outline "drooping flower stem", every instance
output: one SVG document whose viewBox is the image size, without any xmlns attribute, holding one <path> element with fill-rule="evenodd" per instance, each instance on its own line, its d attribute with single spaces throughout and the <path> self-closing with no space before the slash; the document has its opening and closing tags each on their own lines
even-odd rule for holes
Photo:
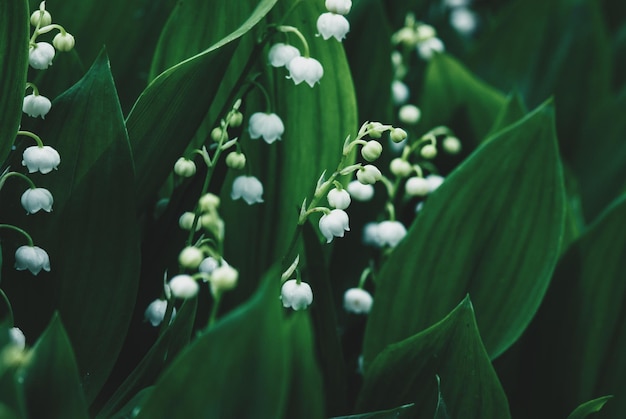
<svg viewBox="0 0 626 419">
<path fill-rule="evenodd" d="M 306 39 L 302 33 L 295 27 L 287 25 L 280 25 L 275 28 L 280 32 L 285 33 L 294 33 L 300 40 L 303 45 L 303 57 L 310 58 L 310 51 L 308 43 Z"/>
<path fill-rule="evenodd" d="M 167 301 L 166 311 L 165 312 L 164 317 L 159 330 L 159 337 L 163 334 L 169 325 L 171 321 L 172 316 L 174 307 L 174 298 L 168 298 Z"/>
<path fill-rule="evenodd" d="M 2 228 L 16 231 L 23 235 L 27 240 L 29 246 L 31 247 L 35 246 L 31 236 L 24 230 L 20 228 L 13 225 L 7 224 L 0 224 L 0 229 L 3 229 Z"/>
<path fill-rule="evenodd" d="M 29 185 L 31 189 L 35 189 L 37 187 L 36 186 L 32 180 L 25 175 L 21 173 L 17 172 L 8 172 L 1 176 L 0 177 L 0 191 L 8 178 L 13 176 L 18 177 L 26 181 Z"/>
<path fill-rule="evenodd" d="M 29 137 L 35 140 L 36 143 L 39 148 L 43 148 L 44 147 L 44 143 L 43 142 L 39 136 L 31 132 L 27 131 L 19 131 L 15 134 Z"/>
</svg>

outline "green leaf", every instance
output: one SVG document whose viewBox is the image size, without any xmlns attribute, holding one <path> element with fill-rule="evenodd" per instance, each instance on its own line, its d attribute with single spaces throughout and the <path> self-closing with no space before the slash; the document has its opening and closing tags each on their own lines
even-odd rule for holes
<svg viewBox="0 0 626 419">
<path fill-rule="evenodd" d="M 49 326 L 33 347 L 30 361 L 24 369 L 23 374 L 27 408 L 29 417 L 62 418 L 88 418 L 87 406 L 81 386 L 78 369 L 70 341 L 59 316 L 55 314 L 52 319 Z"/>
<path fill-rule="evenodd" d="M 20 124 L 22 113 L 22 106 L 28 66 L 28 56 L 29 30 L 30 26 L 27 1 L 21 0 L 13 0 L 0 3 L 0 57 L 4 57 L 0 63 L 0 92 L 2 92 L 2 99 L 0 103 L 0 161 L 3 163 L 10 151 Z"/>
<path fill-rule="evenodd" d="M 603 407 L 613 396 L 604 396 L 584 403 L 579 406 L 569 415 L 567 419 L 584 419 L 593 413 L 599 412 Z"/>
<path fill-rule="evenodd" d="M 364 354 L 366 365 L 389 344 L 402 340 L 426 328 L 444 316 L 467 292 L 472 295 L 483 340 L 490 356 L 494 359 L 517 340 L 534 315 L 545 293 L 558 257 L 564 222 L 564 188 L 554 129 L 552 108 L 548 103 L 485 143 L 450 175 L 440 188 L 431 195 L 403 241 L 393 251 L 379 272 L 375 301 L 367 326 L 364 344 Z"/>
<path fill-rule="evenodd" d="M 523 118 L 528 112 L 522 98 L 518 92 L 515 92 L 506 98 L 506 101 L 497 116 L 486 137 L 487 139 L 501 130 Z"/>
<path fill-rule="evenodd" d="M 439 375 L 436 376 L 437 382 L 437 402 L 435 411 L 434 415 L 434 419 L 448 419 L 450 418 L 447 407 L 442 394 L 441 387 L 441 381 Z"/>
<path fill-rule="evenodd" d="M 117 389 L 98 413 L 98 417 L 106 418 L 119 409 L 121 405 L 129 401 L 133 394 L 155 382 L 159 374 L 174 360 L 177 355 L 189 342 L 196 313 L 197 299 L 185 301 L 185 302 L 174 318 L 172 323 L 154 344 L 133 371 Z"/>
<path fill-rule="evenodd" d="M 54 209 L 50 214 L 35 214 L 26 221 L 22 208 L 15 208 L 15 225 L 27 225 L 35 243 L 48 251 L 52 272 L 39 274 L 45 278 L 37 283 L 37 292 L 33 292 L 32 280 L 24 273 L 16 273 L 6 284 L 7 293 L 11 298 L 16 318 L 27 335 L 38 335 L 41 321 L 50 317 L 53 310 L 58 310 L 65 320 L 65 326 L 73 343 L 87 400 L 93 400 L 108 376 L 119 353 L 127 331 L 136 298 L 140 262 L 138 228 L 135 205 L 134 177 L 129 144 L 107 57 L 103 52 L 80 82 L 55 100 L 51 111 L 37 132 L 43 132 L 43 142 L 57 149 L 61 156 L 59 170 L 46 175 L 34 174 L 30 176 L 38 186 L 48 188 L 54 196 Z"/>
<path fill-rule="evenodd" d="M 141 95 L 131 110 L 126 122 L 134 156 L 137 175 L 137 200 L 139 208 L 143 208 L 156 192 L 172 169 L 174 163 L 190 141 L 213 102 L 221 82 L 221 76 L 225 71 L 237 45 L 238 40 L 255 26 L 269 11 L 277 0 L 262 0 L 245 22 L 235 30 L 206 50 L 168 69 L 155 78 Z M 228 22 L 234 25 L 240 22 Z M 202 92 L 197 94 L 201 86 Z"/>
<path fill-rule="evenodd" d="M 475 76 L 459 62 L 446 54 L 435 54 L 427 66 L 423 93 L 419 103 L 422 111 L 422 117 L 420 124 L 424 131 L 439 125 L 450 125 L 454 117 L 463 117 L 463 121 L 452 124 L 452 128 L 461 123 L 468 125 L 470 137 L 466 139 L 475 147 L 485 136 L 506 103 L 506 99 L 504 95 Z"/>
<path fill-rule="evenodd" d="M 433 417 L 439 393 L 435 384 L 437 374 L 441 379 L 441 393 L 446 395 L 449 417 L 469 419 L 474 418 L 510 418 L 507 399 L 482 343 L 469 297 L 466 297 L 457 307 L 442 320 L 426 330 L 400 342 L 389 346 L 377 356 L 367 368 L 362 389 L 357 404 L 357 410 L 375 410 L 414 401 L 418 412 L 413 417 Z"/>
<path fill-rule="evenodd" d="M 396 408 L 380 411 L 346 416 L 334 417 L 330 419 L 404 419 L 413 418 L 415 410 L 413 402 Z"/>
<path fill-rule="evenodd" d="M 136 417 L 137 413 L 154 388 L 155 387 L 151 386 L 141 390 L 118 411 L 115 415 L 111 416 L 105 416 L 113 419 L 132 419 Z"/>
<path fill-rule="evenodd" d="M 162 375 L 140 411 L 139 418 L 204 417 L 219 418 L 254 417 L 281 418 L 287 389 L 289 344 L 281 324 L 281 307 L 278 297 L 279 273 L 273 269 L 267 276 L 263 286 L 250 301 L 227 315 L 189 346 L 177 358 Z"/>
</svg>

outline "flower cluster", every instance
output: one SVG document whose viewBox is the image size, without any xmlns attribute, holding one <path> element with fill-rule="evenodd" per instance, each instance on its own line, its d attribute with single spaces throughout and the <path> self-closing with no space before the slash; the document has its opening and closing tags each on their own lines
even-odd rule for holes
<svg viewBox="0 0 626 419">
<path fill-rule="evenodd" d="M 57 24 L 53 24 L 51 15 L 45 8 L 45 0 L 40 5 L 39 9 L 32 13 L 30 20 L 31 24 L 35 27 L 34 32 L 29 45 L 29 63 L 32 68 L 39 70 L 47 69 L 52 63 L 55 56 L 56 50 L 63 52 L 67 52 L 72 50 L 75 44 L 75 40 L 73 36 L 66 31 L 63 27 Z M 38 36 L 49 32 L 56 29 L 60 31 L 53 39 L 52 44 L 45 42 L 35 42 Z"/>
<path fill-rule="evenodd" d="M 297 48 L 288 44 L 280 43 L 273 44 L 268 53 L 268 61 L 274 67 L 285 67 L 289 72 L 289 77 L 297 85 L 305 81 L 311 88 L 323 78 L 324 71 L 320 62 L 314 58 L 310 57 L 308 43 L 300 31 L 296 28 L 292 26 L 283 26 L 277 28 L 278 31 L 286 33 L 294 33 L 302 42 L 304 49 L 304 55 Z"/>
<path fill-rule="evenodd" d="M 317 24 L 317 30 L 324 40 L 328 40 L 333 36 L 337 41 L 341 42 L 349 31 L 350 27 L 349 21 L 343 16 L 350 12 L 352 5 L 352 0 L 326 0 L 325 5 L 328 12 L 322 14 L 318 17 Z"/>
</svg>

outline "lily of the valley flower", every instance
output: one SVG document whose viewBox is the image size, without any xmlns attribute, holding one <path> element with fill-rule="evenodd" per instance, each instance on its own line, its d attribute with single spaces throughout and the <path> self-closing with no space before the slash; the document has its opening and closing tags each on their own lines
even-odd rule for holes
<svg viewBox="0 0 626 419">
<path fill-rule="evenodd" d="M 34 45 L 31 45 L 29 49 L 29 63 L 32 68 L 40 70 L 47 69 L 51 65 L 55 55 L 55 51 L 54 47 L 50 44 L 46 42 L 39 42 Z"/>
<path fill-rule="evenodd" d="M 72 50 L 75 44 L 75 38 L 70 34 L 66 32 L 59 32 L 53 39 L 53 43 L 54 47 L 60 51 L 64 52 L 68 52 Z"/>
<path fill-rule="evenodd" d="M 349 312 L 357 314 L 366 314 L 370 312 L 373 303 L 373 299 L 370 293 L 363 289 L 359 288 L 351 288 L 346 291 L 344 295 L 344 309 Z"/>
<path fill-rule="evenodd" d="M 328 202 L 331 207 L 339 209 L 344 210 L 349 206 L 351 202 L 351 198 L 349 192 L 344 189 L 340 189 L 334 188 L 328 192 L 327 197 Z"/>
<path fill-rule="evenodd" d="M 430 191 L 430 186 L 429 181 L 421 177 L 415 176 L 408 179 L 405 185 L 405 190 L 407 195 L 414 196 L 420 196 L 418 197 L 426 196 Z"/>
<path fill-rule="evenodd" d="M 33 214 L 43 209 L 45 212 L 51 212 L 53 203 L 54 202 L 53 197 L 49 190 L 42 188 L 29 188 L 21 195 L 21 204 L 28 213 Z"/>
<path fill-rule="evenodd" d="M 28 269 L 32 274 L 37 275 L 42 269 L 48 272 L 50 271 L 50 264 L 49 257 L 46 251 L 37 246 L 26 246 L 26 245 L 18 248 L 15 253 L 15 268 L 18 270 L 24 270 Z"/>
<path fill-rule="evenodd" d="M 430 189 L 430 193 L 434 192 L 444 181 L 444 177 L 435 174 L 431 174 L 426 177 L 426 179 L 428 182 Z"/>
<path fill-rule="evenodd" d="M 443 52 L 446 49 L 443 43 L 438 37 L 432 37 L 418 43 L 417 48 L 418 55 L 425 60 L 430 60 L 434 54 Z"/>
<path fill-rule="evenodd" d="M 352 4 L 352 0 L 325 0 L 325 6 L 328 11 L 334 13 L 344 15 L 349 13 L 351 9 Z"/>
<path fill-rule="evenodd" d="M 268 54 L 268 58 L 270 63 L 273 67 L 281 67 L 285 66 L 293 59 L 300 56 L 300 51 L 296 47 L 286 44 L 282 43 L 278 43 L 273 45 L 270 49 Z"/>
<path fill-rule="evenodd" d="M 171 292 L 175 297 L 184 299 L 193 297 L 198 294 L 199 287 L 195 279 L 188 275 L 181 274 L 173 277 L 170 281 L 168 285 Z"/>
<path fill-rule="evenodd" d="M 48 112 L 50 111 L 51 107 L 51 101 L 44 96 L 40 95 L 31 94 L 24 97 L 23 101 L 23 105 L 22 109 L 24 113 L 31 117 L 40 117 L 43 119 Z"/>
<path fill-rule="evenodd" d="M 239 176 L 234 180 L 231 194 L 231 198 L 235 200 L 241 198 L 250 205 L 263 202 L 262 196 L 263 192 L 263 185 L 255 176 Z"/>
<path fill-rule="evenodd" d="M 323 236 L 327 239 L 327 243 L 330 243 L 334 237 L 343 237 L 345 231 L 349 231 L 349 218 L 347 213 L 340 209 L 333 209 L 330 213 L 322 216 L 319 221 L 319 229 Z"/>
<path fill-rule="evenodd" d="M 313 295 L 312 290 L 309 284 L 292 279 L 285 282 L 281 289 L 281 298 L 284 308 L 291 308 L 296 311 L 302 310 L 308 307 L 313 302 Z"/>
<path fill-rule="evenodd" d="M 238 279 L 238 271 L 227 264 L 223 263 L 222 265 L 216 268 L 211 272 L 211 276 L 210 281 L 211 291 L 213 295 L 218 295 L 225 291 L 232 290 L 236 286 Z"/>
<path fill-rule="evenodd" d="M 165 316 L 167 307 L 167 300 L 156 299 L 148 306 L 144 314 L 145 319 L 151 323 L 151 325 L 155 327 L 161 324 Z M 176 314 L 176 308 L 173 308 L 171 318 L 173 319 Z"/>
<path fill-rule="evenodd" d="M 20 350 L 24 350 L 26 345 L 26 339 L 24 334 L 21 329 L 20 329 L 16 327 L 12 327 L 12 328 L 8 330 L 9 334 L 9 338 L 11 343 Z"/>
<path fill-rule="evenodd" d="M 406 229 L 402 223 L 397 221 L 384 221 L 379 223 L 377 229 L 377 234 L 379 242 L 379 246 L 382 247 L 388 246 L 393 248 L 397 246 L 400 241 L 405 237 L 407 233 Z"/>
<path fill-rule="evenodd" d="M 284 125 L 280 117 L 274 113 L 269 113 L 257 112 L 252 114 L 249 120 L 248 128 L 250 136 L 253 139 L 263 138 L 266 143 L 270 144 L 277 140 L 279 140 L 284 132 Z"/>
<path fill-rule="evenodd" d="M 372 185 L 382 178 L 382 174 L 376 166 L 372 165 L 366 165 L 357 170 L 356 175 L 359 182 L 366 185 Z"/>
<path fill-rule="evenodd" d="M 343 15 L 329 12 L 328 13 L 324 13 L 319 16 L 317 22 L 317 30 L 324 40 L 327 40 L 333 36 L 337 41 L 341 42 L 349 31 L 350 25 L 347 19 Z"/>
<path fill-rule="evenodd" d="M 364 184 L 357 180 L 353 180 L 348 184 L 347 189 L 351 197 L 358 201 L 365 202 L 369 201 L 373 198 L 375 190 L 373 186 L 369 184 Z"/>
<path fill-rule="evenodd" d="M 42 174 L 46 174 L 57 168 L 60 163 L 60 155 L 55 149 L 49 146 L 45 146 L 41 147 L 37 146 L 32 146 L 25 149 L 23 153 L 23 158 L 22 165 L 28 167 L 29 173 L 33 173 L 39 170 Z"/>
<path fill-rule="evenodd" d="M 308 57 L 294 57 L 286 66 L 290 73 L 289 77 L 293 80 L 296 86 L 304 81 L 312 88 L 322 77 L 324 72 L 321 63 L 316 59 Z"/>
<path fill-rule="evenodd" d="M 181 156 L 176 162 L 174 166 L 174 172 L 179 176 L 188 178 L 193 176 L 196 172 L 196 166 L 193 160 L 187 159 Z"/>
</svg>

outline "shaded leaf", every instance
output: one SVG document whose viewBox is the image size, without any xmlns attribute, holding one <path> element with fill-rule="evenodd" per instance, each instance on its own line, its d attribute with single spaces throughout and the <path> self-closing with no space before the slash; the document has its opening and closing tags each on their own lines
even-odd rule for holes
<svg viewBox="0 0 626 419">
<path fill-rule="evenodd" d="M 346 416 L 336 417 L 330 419 L 403 419 L 413 417 L 414 410 L 414 404 L 411 403 L 395 408 L 382 411 L 358 414 Z"/>
<path fill-rule="evenodd" d="M 579 406 L 569 415 L 567 419 L 583 419 L 587 417 L 593 413 L 599 412 L 603 407 L 613 396 L 604 396 L 584 403 Z"/>
<path fill-rule="evenodd" d="M 506 101 L 496 117 L 494 122 L 489 131 L 486 137 L 487 138 L 497 133 L 501 130 L 523 118 L 528 112 L 522 98 L 518 92 L 515 92 L 506 98 Z"/>
</svg>

